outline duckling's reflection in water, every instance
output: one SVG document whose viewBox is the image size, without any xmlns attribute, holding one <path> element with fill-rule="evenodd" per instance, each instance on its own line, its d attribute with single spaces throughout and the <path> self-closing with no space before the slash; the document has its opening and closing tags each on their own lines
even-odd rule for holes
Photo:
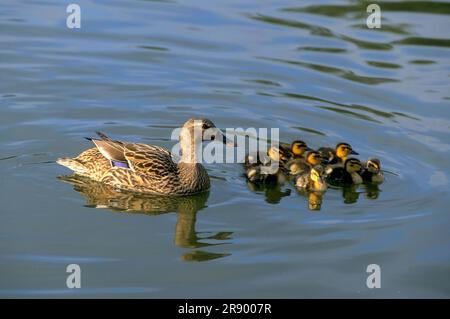
<svg viewBox="0 0 450 319">
<path fill-rule="evenodd" d="M 366 198 L 369 199 L 374 200 L 378 198 L 380 191 L 378 185 L 370 183 L 366 183 L 368 184 L 356 185 L 346 186 L 342 188 L 342 192 L 344 200 L 344 203 L 348 204 L 352 204 L 357 202 L 361 193 L 364 193 Z M 363 189 L 358 190 L 359 187 L 362 187 Z"/>
<path fill-rule="evenodd" d="M 110 186 L 82 177 L 75 175 L 68 176 L 59 176 L 58 178 L 73 185 L 75 190 L 85 196 L 87 206 L 98 208 L 107 208 L 115 211 L 151 215 L 158 215 L 173 212 L 177 212 L 177 221 L 175 231 L 175 243 L 178 247 L 195 249 L 182 255 L 181 259 L 187 261 L 205 261 L 228 256 L 231 254 L 225 253 L 215 253 L 199 250 L 195 250 L 198 248 L 217 245 L 221 243 L 208 243 L 203 240 L 213 240 L 222 241 L 230 239 L 232 232 L 219 232 L 210 236 L 200 237 L 198 232 L 195 231 L 196 213 L 206 207 L 206 203 L 209 196 L 209 192 L 205 192 L 189 196 L 161 196 L 119 191 Z"/>
<path fill-rule="evenodd" d="M 378 185 L 377 184 L 367 183 L 368 184 L 364 184 L 366 198 L 374 200 L 378 198 L 380 193 L 380 190 Z"/>
<path fill-rule="evenodd" d="M 323 199 L 325 192 L 317 191 L 308 191 L 301 189 L 297 188 L 297 193 L 302 196 L 306 198 L 308 201 L 308 209 L 312 211 L 317 211 L 321 210 L 322 206 Z"/>
<path fill-rule="evenodd" d="M 344 199 L 344 203 L 347 204 L 352 204 L 357 202 L 359 198 L 360 192 L 357 191 L 359 185 L 348 185 L 350 186 L 346 186 L 342 187 L 342 195 Z"/>
<path fill-rule="evenodd" d="M 247 181 L 247 185 L 250 190 L 257 193 L 264 193 L 265 197 L 267 203 L 274 204 L 278 204 L 281 200 L 282 198 L 290 195 L 291 193 L 291 189 L 287 189 L 283 190 L 281 184 L 277 183 L 271 184 L 258 184 Z"/>
<path fill-rule="evenodd" d="M 361 193 L 365 194 L 366 198 L 373 200 L 377 199 L 379 195 L 380 191 L 379 187 L 375 184 L 368 183 L 361 186 L 364 188 L 362 191 L 359 189 L 359 185 L 353 185 L 342 187 L 331 187 L 331 189 L 341 190 L 343 199 L 345 204 L 353 204 L 357 202 Z M 306 191 L 298 189 L 297 188 L 297 192 L 308 199 L 308 208 L 313 211 L 321 210 L 322 206 L 323 198 L 326 194 L 325 192 L 311 191 Z"/>
</svg>

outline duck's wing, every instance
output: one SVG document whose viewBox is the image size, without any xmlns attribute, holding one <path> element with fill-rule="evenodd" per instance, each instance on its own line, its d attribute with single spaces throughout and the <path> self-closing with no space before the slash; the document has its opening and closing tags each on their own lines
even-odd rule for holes
<svg viewBox="0 0 450 319">
<path fill-rule="evenodd" d="M 158 146 L 139 143 L 128 143 L 111 139 L 101 132 L 96 132 L 102 139 L 90 139 L 96 146 L 102 155 L 106 158 L 111 161 L 112 165 L 131 169 L 135 171 L 139 171 L 149 175 L 166 175 L 177 171 L 177 165 L 173 162 L 171 153 L 165 149 Z"/>
<path fill-rule="evenodd" d="M 93 142 L 102 155 L 110 161 L 114 166 L 114 162 L 124 163 L 128 162 L 127 161 L 124 154 L 125 149 L 124 147 L 125 143 L 111 139 L 101 132 L 97 132 L 101 139 L 89 138 L 85 138 Z"/>
<path fill-rule="evenodd" d="M 177 164 L 173 162 L 171 153 L 165 149 L 159 146 L 137 143 L 124 144 L 125 150 L 124 155 L 127 161 L 134 170 L 142 172 L 148 175 L 166 176 L 169 174 L 175 174 L 178 169 Z"/>
</svg>

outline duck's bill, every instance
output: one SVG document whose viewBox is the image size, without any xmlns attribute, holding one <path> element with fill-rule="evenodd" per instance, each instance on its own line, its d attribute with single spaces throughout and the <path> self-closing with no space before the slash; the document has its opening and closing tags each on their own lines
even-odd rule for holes
<svg viewBox="0 0 450 319">
<path fill-rule="evenodd" d="M 350 154 L 357 155 L 358 155 L 360 154 L 355 151 L 353 149 Z"/>
<path fill-rule="evenodd" d="M 307 146 L 306 145 L 305 151 L 308 151 L 306 152 L 311 151 L 313 150 L 313 149 Z"/>
</svg>

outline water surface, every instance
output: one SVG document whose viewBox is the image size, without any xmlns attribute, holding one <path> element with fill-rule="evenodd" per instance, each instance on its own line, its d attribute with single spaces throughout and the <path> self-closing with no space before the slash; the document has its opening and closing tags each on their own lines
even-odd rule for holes
<svg viewBox="0 0 450 319">
<path fill-rule="evenodd" d="M 5 297 L 419 297 L 450 297 L 449 175 L 450 133 L 449 53 L 449 2 L 421 1 L 381 2 L 382 29 L 366 29 L 365 1 L 208 1 L 204 0 L 142 1 L 77 1 L 82 10 L 82 29 L 67 29 L 65 3 L 55 0 L 39 1 L 3 1 L 0 16 L 0 296 Z M 102 185 L 57 178 L 70 172 L 53 161 L 60 156 L 74 156 L 92 145 L 83 138 L 101 130 L 118 139 L 171 147 L 170 132 L 192 116 L 210 117 L 219 127 L 279 127 L 282 141 L 302 138 L 314 147 L 348 141 L 363 159 L 374 155 L 382 160 L 383 168 L 397 174 L 386 174 L 386 182 L 377 188 L 330 189 L 322 199 L 321 210 L 308 210 L 308 200 L 288 184 L 261 190 L 245 183 L 239 164 L 206 165 L 212 180 L 211 192 L 173 201 L 113 192 Z M 67 290 L 65 267 L 74 262 L 82 267 L 82 289 Z M 366 266 L 376 262 L 382 269 L 382 289 L 370 290 L 366 287 Z"/>
</svg>

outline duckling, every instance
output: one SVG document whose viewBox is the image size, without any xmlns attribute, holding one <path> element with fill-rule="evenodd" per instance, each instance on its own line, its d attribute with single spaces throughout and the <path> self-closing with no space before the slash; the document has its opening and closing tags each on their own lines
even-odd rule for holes
<svg viewBox="0 0 450 319">
<path fill-rule="evenodd" d="M 334 150 L 332 148 L 328 147 L 322 147 L 318 149 L 318 151 L 324 158 L 328 163 L 332 165 L 337 164 L 343 164 L 347 158 L 350 154 L 355 155 L 359 155 L 358 153 L 353 150 L 351 146 L 347 143 L 340 143 L 338 144 L 337 144 Z"/>
<path fill-rule="evenodd" d="M 247 154 L 244 161 L 244 167 L 247 169 L 251 167 L 262 165 L 266 165 L 271 162 L 269 161 L 274 161 L 278 162 L 281 160 L 285 160 L 286 158 L 284 151 L 279 148 L 273 146 L 268 149 L 266 154 L 255 153 Z"/>
<path fill-rule="evenodd" d="M 349 158 L 345 160 L 343 168 L 342 166 L 331 167 L 327 174 L 326 179 L 328 183 L 335 185 L 345 184 L 344 185 L 360 184 L 363 182 L 362 178 L 359 174 L 362 167 L 361 163 L 358 159 L 354 158 Z"/>
<path fill-rule="evenodd" d="M 290 145 L 285 143 L 281 144 L 280 143 L 280 148 L 287 158 L 287 160 L 294 158 L 304 158 L 306 152 L 311 150 L 304 141 L 300 140 L 294 140 Z"/>
<path fill-rule="evenodd" d="M 321 154 L 319 152 L 315 151 L 310 151 L 306 154 L 306 158 L 295 158 L 288 161 L 284 166 L 284 170 L 288 173 L 292 175 L 297 175 L 303 172 L 308 171 L 311 169 L 309 168 L 322 164 L 323 158 Z"/>
<path fill-rule="evenodd" d="M 278 182 L 282 182 L 279 166 L 280 164 L 280 160 L 285 158 L 283 151 L 282 151 L 276 147 L 272 147 L 268 149 L 266 156 L 259 157 L 257 153 L 256 158 L 256 163 L 251 163 L 255 161 L 255 155 L 251 154 L 247 155 L 246 160 L 244 164 L 246 170 L 245 174 L 248 180 L 253 183 L 258 184 L 274 184 Z"/>
<path fill-rule="evenodd" d="M 367 182 L 379 184 L 383 183 L 384 179 L 384 175 L 381 171 L 381 164 L 379 159 L 375 158 L 370 158 L 367 162 L 363 163 L 363 167 L 359 173 L 362 178 L 364 182 Z"/>
<path fill-rule="evenodd" d="M 320 191 L 324 192 L 327 188 L 327 184 L 323 181 L 323 170 L 322 166 L 318 165 L 313 167 L 308 171 L 306 171 L 300 175 L 298 175 L 295 181 L 295 185 L 299 188 L 309 191 Z"/>
<path fill-rule="evenodd" d="M 273 169 L 272 168 L 271 166 L 263 165 L 253 165 L 255 166 L 248 167 L 245 174 L 249 182 L 251 182 L 255 184 L 275 184 L 279 182 L 278 170 L 277 168 Z"/>
</svg>

